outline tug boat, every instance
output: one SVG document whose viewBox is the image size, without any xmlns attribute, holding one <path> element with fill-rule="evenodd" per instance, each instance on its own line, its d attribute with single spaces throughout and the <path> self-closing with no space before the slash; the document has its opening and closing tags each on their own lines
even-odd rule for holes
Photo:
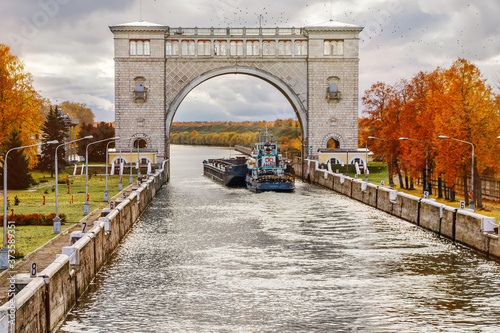
<svg viewBox="0 0 500 333">
<path fill-rule="evenodd" d="M 247 166 L 246 185 L 248 189 L 256 192 L 269 191 L 283 191 L 290 192 L 295 190 L 295 184 L 293 171 L 290 165 L 287 165 L 279 152 L 277 143 L 265 142 L 256 143 L 247 162 Z"/>
<path fill-rule="evenodd" d="M 237 158 L 221 159 L 210 159 L 203 161 L 203 165 L 204 175 L 226 186 L 231 187 L 245 187 L 245 177 L 247 173 L 247 157 L 235 157 Z"/>
</svg>

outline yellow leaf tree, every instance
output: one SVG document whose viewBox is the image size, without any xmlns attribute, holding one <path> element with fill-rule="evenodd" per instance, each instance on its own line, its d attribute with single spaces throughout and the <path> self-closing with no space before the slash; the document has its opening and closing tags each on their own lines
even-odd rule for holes
<svg viewBox="0 0 500 333">
<path fill-rule="evenodd" d="M 14 128 L 18 128 L 23 145 L 30 145 L 40 141 L 38 135 L 42 124 L 44 120 L 41 111 L 44 101 L 42 97 L 33 87 L 33 80 L 31 74 L 25 71 L 24 64 L 20 61 L 18 57 L 10 53 L 10 49 L 7 45 L 0 44 L 0 142 L 1 158 L 3 159 L 5 152 L 5 143 L 8 136 Z M 37 147 L 26 149 L 26 153 L 30 156 L 30 168 L 36 163 Z"/>
</svg>

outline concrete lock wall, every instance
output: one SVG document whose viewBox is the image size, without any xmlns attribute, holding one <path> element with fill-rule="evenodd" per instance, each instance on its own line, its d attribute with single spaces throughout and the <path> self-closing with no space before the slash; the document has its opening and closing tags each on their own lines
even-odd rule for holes
<svg viewBox="0 0 500 333">
<path fill-rule="evenodd" d="M 161 169 L 151 175 L 136 189 L 128 193 L 127 199 L 118 200 L 119 204 L 104 217 L 99 218 L 80 239 L 73 244 L 62 249 L 63 254 L 57 255 L 56 259 L 15 296 L 13 302 L 8 302 L 0 307 L 0 333 L 6 332 L 27 332 L 32 333 L 53 331 L 60 322 L 76 303 L 77 298 L 82 295 L 129 229 L 168 179 L 167 169 Z M 9 314 L 13 314 L 12 318 L 15 318 L 15 328 L 9 322 Z M 16 305 L 11 311 L 12 304 Z"/>
<path fill-rule="evenodd" d="M 391 188 L 367 183 L 359 179 L 353 179 L 344 175 L 326 171 L 318 168 L 316 161 L 306 159 L 304 175 L 301 171 L 301 159 L 295 159 L 294 166 L 297 177 L 302 177 L 330 189 L 412 223 L 437 233 L 440 235 L 479 251 L 496 260 L 500 260 L 500 243 L 498 233 L 490 229 L 498 226 L 494 219 L 462 209 L 453 208 L 429 199 L 425 199 L 397 191 Z M 483 226 L 486 220 L 491 224 L 489 229 Z"/>
</svg>

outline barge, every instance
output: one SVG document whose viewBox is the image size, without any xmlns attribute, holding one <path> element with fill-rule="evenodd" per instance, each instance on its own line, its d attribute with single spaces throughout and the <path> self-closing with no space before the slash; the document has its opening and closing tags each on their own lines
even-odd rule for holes
<svg viewBox="0 0 500 333">
<path fill-rule="evenodd" d="M 246 163 L 248 158 L 242 156 L 240 157 L 225 159 L 210 159 L 203 161 L 203 171 L 204 175 L 228 187 L 245 187 L 245 179 L 248 168 Z"/>
</svg>

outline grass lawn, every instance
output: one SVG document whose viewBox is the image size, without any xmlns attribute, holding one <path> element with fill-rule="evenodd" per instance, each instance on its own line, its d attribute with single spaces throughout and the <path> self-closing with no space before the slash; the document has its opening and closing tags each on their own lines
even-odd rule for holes
<svg viewBox="0 0 500 333">
<path fill-rule="evenodd" d="M 44 244 L 54 237 L 53 228 L 52 226 L 17 226 L 15 230 L 16 258 L 20 259 Z M 61 226 L 62 232 L 72 226 L 70 224 L 66 224 Z M 0 231 L 2 235 L 3 235 L 3 231 L 3 227 L 0 227 Z M 0 242 L 3 247 L 3 236 Z"/>
<path fill-rule="evenodd" d="M 10 216 L 12 208 L 15 214 L 46 214 L 55 213 L 55 179 L 48 174 L 35 171 L 31 174 L 39 184 L 27 190 L 8 191 L 8 213 Z M 83 205 L 85 201 L 86 183 L 85 175 L 72 176 L 73 168 L 69 168 L 71 175 L 65 172 L 59 172 L 59 180 L 69 177 L 69 194 L 67 184 L 60 184 L 58 189 L 59 195 L 58 205 L 59 215 L 66 214 L 66 224 L 60 227 L 63 231 L 83 219 Z M 45 243 L 55 236 L 52 226 L 16 226 L 16 252 L 26 255 Z M 105 208 L 108 203 L 103 201 L 106 187 L 105 175 L 94 175 L 89 167 L 89 181 L 90 213 L 97 208 Z M 118 193 L 119 175 L 108 176 L 108 189 L 110 198 Z M 123 189 L 129 185 L 129 173 L 123 176 Z M 20 201 L 18 205 L 14 205 L 14 199 L 16 195 Z M 0 243 L 3 243 L 3 226 L 0 238 Z M 3 191 L 0 191 L 0 199 L 3 203 Z M 137 175 L 133 174 L 133 182 L 137 181 Z"/>
</svg>

